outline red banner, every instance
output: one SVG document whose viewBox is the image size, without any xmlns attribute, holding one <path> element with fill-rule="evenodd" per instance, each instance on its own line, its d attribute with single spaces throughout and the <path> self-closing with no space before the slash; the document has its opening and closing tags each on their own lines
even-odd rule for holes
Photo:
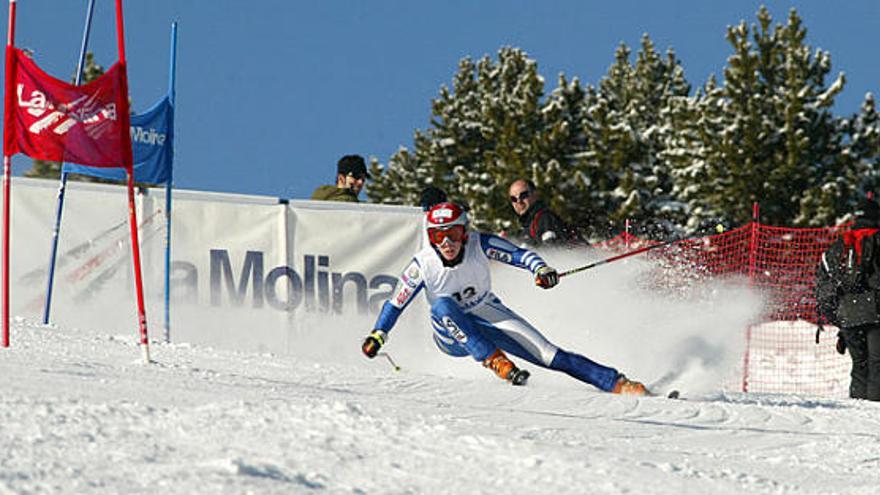
<svg viewBox="0 0 880 495">
<path fill-rule="evenodd" d="M 54 78 L 40 69 L 32 59 L 16 48 L 7 45 L 6 60 L 7 69 L 4 138 L 4 152 L 8 157 L 19 152 L 36 159 L 64 162 L 100 167 L 117 167 L 132 168 L 132 152 L 129 127 L 129 110 L 126 71 L 123 63 L 116 63 L 101 77 L 85 85 L 76 86 Z"/>
</svg>

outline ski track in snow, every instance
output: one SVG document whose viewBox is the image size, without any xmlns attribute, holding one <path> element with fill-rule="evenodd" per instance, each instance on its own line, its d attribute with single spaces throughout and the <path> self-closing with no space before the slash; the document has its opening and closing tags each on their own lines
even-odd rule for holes
<svg viewBox="0 0 880 495">
<path fill-rule="evenodd" d="M 876 494 L 880 481 L 880 404 L 784 395 L 748 395 L 717 392 L 684 400 L 612 396 L 589 388 L 560 388 L 534 378 L 528 387 L 512 388 L 489 376 L 470 379 L 394 370 L 379 361 L 348 365 L 182 344 L 152 345 L 153 365 L 143 365 L 133 338 L 79 329 L 45 327 L 18 320 L 13 327 L 13 347 L 0 352 L 0 374 L 5 378 L 0 405 L 0 493 L 596 493 L 717 494 L 738 493 Z"/>
</svg>

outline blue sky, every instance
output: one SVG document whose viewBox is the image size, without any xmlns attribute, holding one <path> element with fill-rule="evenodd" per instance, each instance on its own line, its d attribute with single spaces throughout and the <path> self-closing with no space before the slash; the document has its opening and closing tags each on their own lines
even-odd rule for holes
<svg viewBox="0 0 880 495">
<path fill-rule="evenodd" d="M 698 87 L 713 73 L 719 76 L 731 51 L 725 37 L 726 27 L 744 20 L 753 24 L 759 5 L 766 4 L 775 20 L 784 23 L 791 7 L 796 8 L 808 29 L 807 44 L 831 52 L 833 67 L 829 82 L 842 70 L 848 81 L 833 110 L 843 116 L 857 111 L 866 92 L 880 93 L 880 66 L 876 54 L 877 31 L 880 26 L 880 2 L 875 0 L 821 1 L 730 1 L 702 0 L 656 1 L 533 1 L 467 0 L 433 1 L 326 1 L 130 0 L 125 2 L 126 44 L 133 109 L 144 110 L 166 93 L 170 23 L 179 22 L 175 187 L 306 199 L 316 186 L 332 182 L 338 157 L 353 152 L 385 162 L 401 146 L 411 147 L 413 130 L 428 128 L 431 102 L 443 84 L 449 84 L 461 57 L 494 56 L 502 45 L 520 47 L 535 59 L 550 91 L 561 73 L 595 84 L 606 72 L 621 41 L 636 49 L 644 32 L 649 34 L 661 52 L 672 46 L 681 60 L 690 83 Z M 57 77 L 70 78 L 76 67 L 87 0 L 18 0 L 16 45 L 34 50 L 37 63 Z M 101 64 L 108 68 L 117 58 L 113 0 L 97 0 L 90 47 Z M 30 159 L 19 156 L 13 162 L 16 176 L 30 168 Z"/>
</svg>

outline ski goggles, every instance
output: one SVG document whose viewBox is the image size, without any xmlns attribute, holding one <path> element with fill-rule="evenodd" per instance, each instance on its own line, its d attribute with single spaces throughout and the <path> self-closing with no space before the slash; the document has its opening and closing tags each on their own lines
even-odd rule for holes
<svg viewBox="0 0 880 495">
<path fill-rule="evenodd" d="M 427 232 L 430 242 L 435 245 L 440 245 L 447 239 L 454 242 L 460 242 L 464 239 L 466 232 L 464 225 L 454 225 L 449 227 L 437 228 L 429 228 Z"/>
</svg>

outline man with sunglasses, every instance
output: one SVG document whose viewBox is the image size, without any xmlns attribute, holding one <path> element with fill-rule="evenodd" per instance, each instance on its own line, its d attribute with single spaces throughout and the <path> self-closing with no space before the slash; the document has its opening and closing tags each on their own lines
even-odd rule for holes
<svg viewBox="0 0 880 495">
<path fill-rule="evenodd" d="M 586 241 L 572 228 L 568 225 L 554 212 L 547 207 L 541 199 L 535 185 L 530 180 L 518 179 L 511 184 L 509 190 L 509 200 L 516 214 L 519 218 L 522 229 L 521 238 L 530 246 L 550 245 L 565 246 L 587 245 Z"/>
<path fill-rule="evenodd" d="M 362 351 L 369 358 L 375 357 L 402 312 L 423 288 L 430 304 L 433 339 L 440 351 L 455 357 L 470 356 L 491 370 L 500 378 L 514 385 L 524 385 L 529 376 L 527 371 L 519 368 L 508 358 L 506 352 L 539 366 L 562 372 L 605 391 L 622 394 L 647 395 L 644 384 L 629 380 L 615 369 L 597 363 L 581 355 L 559 348 L 544 337 L 539 330 L 503 304 L 491 291 L 490 260 L 530 271 L 535 277 L 535 284 L 547 290 L 556 285 L 559 279 L 556 271 L 534 252 L 514 245 L 503 238 L 490 234 L 468 230 L 467 212 L 454 203 L 442 202 L 429 209 L 425 218 L 429 244 L 418 252 L 404 270 L 390 299 L 386 301 L 372 331 L 363 342 Z"/>
<path fill-rule="evenodd" d="M 336 184 L 320 186 L 313 193 L 311 199 L 316 200 L 321 200 L 351 202 L 357 203 L 359 200 L 358 196 L 369 176 L 365 164 L 363 157 L 356 155 L 345 155 L 338 161 L 337 168 Z"/>
</svg>

